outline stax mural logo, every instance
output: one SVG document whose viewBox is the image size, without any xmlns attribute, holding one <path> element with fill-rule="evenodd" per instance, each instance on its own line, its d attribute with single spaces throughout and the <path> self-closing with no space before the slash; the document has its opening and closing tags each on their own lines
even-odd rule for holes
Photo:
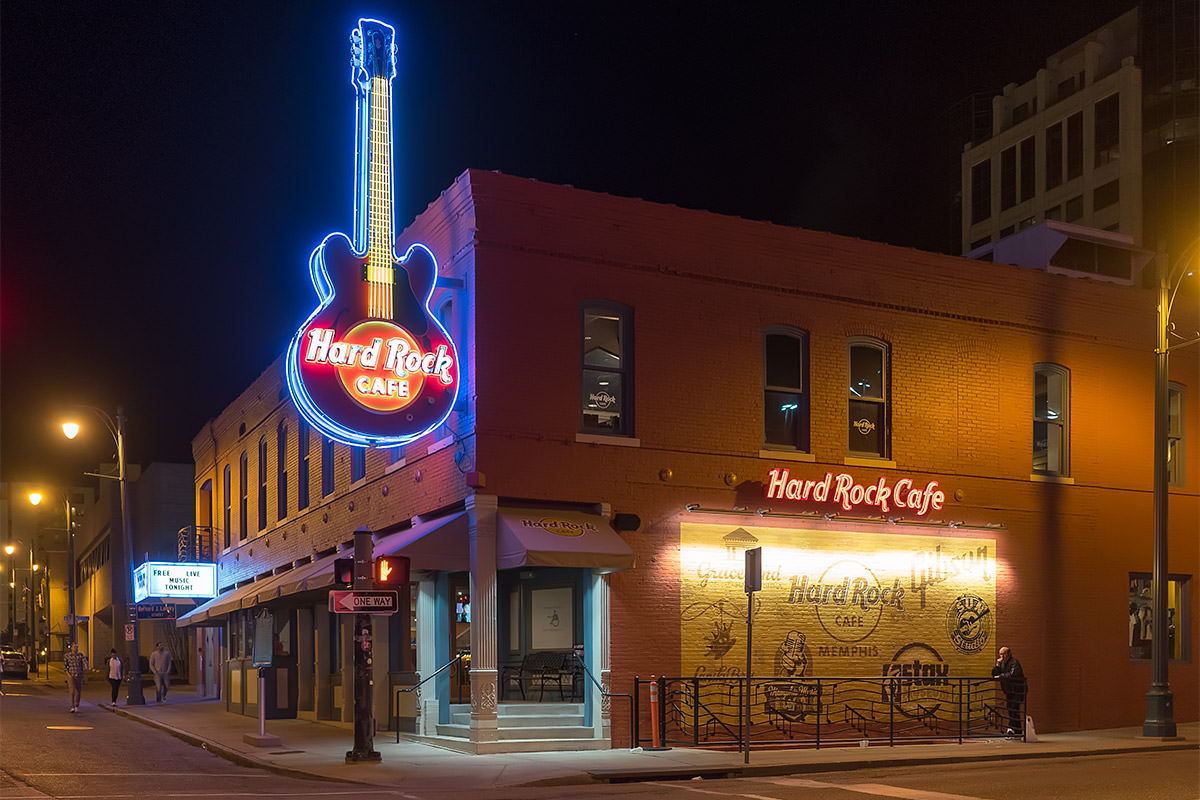
<svg viewBox="0 0 1200 800">
<path fill-rule="evenodd" d="M 947 613 L 947 633 L 955 648 L 961 652 L 970 654 L 980 652 L 988 643 L 991 630 L 991 609 L 983 599 L 969 592 L 958 597 L 950 606 Z"/>
<path fill-rule="evenodd" d="M 891 679 L 884 682 L 881 691 L 881 699 L 906 716 L 913 717 L 930 717 L 936 714 L 942 703 L 950 694 L 948 688 L 952 683 L 948 676 L 950 665 L 944 661 L 938 651 L 926 643 L 914 642 L 900 648 L 889 662 L 882 666 L 882 677 Z"/>
<path fill-rule="evenodd" d="M 521 524 L 526 527 L 538 528 L 555 535 L 567 537 L 576 537 L 581 536 L 586 532 L 594 532 L 598 530 L 592 522 L 577 522 L 555 517 L 545 517 L 540 519 L 521 518 Z"/>
<path fill-rule="evenodd" d="M 787 600 L 789 604 L 815 606 L 819 624 L 834 639 L 843 642 L 858 642 L 870 636 L 878 626 L 885 607 L 903 612 L 904 589 L 897 578 L 890 587 L 883 587 L 870 569 L 857 561 L 841 560 L 831 565 L 815 580 L 807 574 L 794 575 Z"/>
</svg>

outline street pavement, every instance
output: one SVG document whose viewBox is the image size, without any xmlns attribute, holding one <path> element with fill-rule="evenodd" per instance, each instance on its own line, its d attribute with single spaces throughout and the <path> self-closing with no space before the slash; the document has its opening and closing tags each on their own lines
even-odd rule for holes
<svg viewBox="0 0 1200 800">
<path fill-rule="evenodd" d="M 404 786 L 407 790 L 481 790 L 501 787 L 581 785 L 600 782 L 643 781 L 694 777 L 758 777 L 950 763 L 1200 749 L 1200 722 L 1180 723 L 1176 740 L 1143 738 L 1140 726 L 1120 729 L 1038 734 L 1037 742 L 1001 739 L 974 740 L 962 743 L 892 745 L 871 743 L 869 747 L 840 747 L 752 750 L 748 765 L 742 752 L 684 748 L 654 751 L 619 749 L 596 751 L 470 755 L 402 739 L 398 744 L 393 733 L 381 732 L 374 737 L 374 749 L 382 755 L 381 763 L 345 763 L 346 753 L 354 747 L 351 724 L 295 720 L 266 720 L 266 732 L 279 737 L 280 744 L 263 748 L 244 742 L 243 735 L 259 733 L 258 719 L 225 712 L 222 701 L 198 697 L 191 686 L 173 686 L 167 702 L 155 704 L 153 687 L 147 687 L 147 705 L 127 706 L 123 695 L 115 708 L 110 707 L 107 684 L 91 681 L 85 691 L 85 712 L 95 713 L 98 708 L 163 730 L 236 763 L 264 768 L 280 774 L 382 786 Z M 62 686 L 62 677 L 51 672 L 50 682 Z"/>
</svg>

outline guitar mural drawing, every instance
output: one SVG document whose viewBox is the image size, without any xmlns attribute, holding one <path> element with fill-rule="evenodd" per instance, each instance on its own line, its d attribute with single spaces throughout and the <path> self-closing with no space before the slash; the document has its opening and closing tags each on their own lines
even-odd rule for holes
<svg viewBox="0 0 1200 800">
<path fill-rule="evenodd" d="M 429 307 L 438 274 L 437 262 L 427 246 L 413 243 L 402 256 L 396 256 L 392 200 L 391 83 L 395 75 L 395 31 L 379 20 L 361 19 L 351 33 L 352 81 L 356 94 L 355 209 L 353 239 L 340 232 L 328 235 L 310 256 L 309 272 L 319 303 L 291 340 L 286 359 L 286 375 L 290 393 L 301 414 L 316 429 L 333 440 L 354 446 L 391 447 L 411 442 L 439 426 L 453 409 L 459 386 L 459 362 L 454 342 Z"/>
</svg>

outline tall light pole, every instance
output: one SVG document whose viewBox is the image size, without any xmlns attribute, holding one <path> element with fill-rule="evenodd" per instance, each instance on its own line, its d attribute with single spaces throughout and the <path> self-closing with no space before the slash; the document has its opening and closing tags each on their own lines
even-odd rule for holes
<svg viewBox="0 0 1200 800">
<path fill-rule="evenodd" d="M 77 641 L 76 629 L 75 580 L 76 576 L 75 563 L 74 540 L 73 509 L 68 492 L 64 492 L 62 496 L 66 512 L 66 523 L 68 554 L 68 626 L 69 634 L 64 651 L 69 651 L 71 645 Z M 44 496 L 39 492 L 33 492 L 29 494 L 30 503 L 35 506 L 39 505 Z M 47 604 L 49 601 L 49 588 L 47 594 Z M 47 619 L 49 624 L 49 611 L 47 611 Z"/>
<path fill-rule="evenodd" d="M 10 593 L 9 614 L 10 646 L 15 648 L 16 628 L 16 618 L 15 614 L 16 594 L 15 561 L 13 557 L 17 547 L 11 543 L 4 546 L 4 553 L 9 556 Z"/>
<path fill-rule="evenodd" d="M 1152 615 L 1154 634 L 1151 644 L 1152 670 L 1151 686 L 1146 696 L 1146 716 L 1143 725 L 1143 737 L 1176 737 L 1177 730 L 1173 715 L 1173 697 L 1168 681 L 1169 639 L 1167 632 L 1168 537 L 1168 470 L 1169 398 L 1168 361 L 1170 351 L 1200 342 L 1200 333 L 1186 341 L 1174 333 L 1170 319 L 1175 297 L 1184 278 L 1195 275 L 1196 270 L 1192 264 L 1200 244 L 1200 238 L 1185 249 L 1173 268 L 1160 264 L 1157 311 L 1157 321 L 1154 447 L 1154 531 L 1152 593 Z M 1182 340 L 1171 344 L 1169 335 L 1175 335 Z"/>
<path fill-rule="evenodd" d="M 92 413 L 102 420 L 114 439 L 117 448 L 118 476 L 101 473 L 84 473 L 96 477 L 119 481 L 122 530 L 127 566 L 124 574 L 127 615 L 127 624 L 132 624 L 131 655 L 131 669 L 129 673 L 129 689 L 127 702 L 132 705 L 145 705 L 140 667 L 139 637 L 137 611 L 133 598 L 133 571 L 135 566 L 133 558 L 132 531 L 129 521 L 128 487 L 126 475 L 126 463 L 124 443 L 124 426 L 125 420 L 122 409 L 118 407 L 115 421 L 103 410 L 90 406 L 74 406 Z M 80 425 L 72 420 L 62 424 L 63 434 L 73 440 L 80 430 Z"/>
</svg>

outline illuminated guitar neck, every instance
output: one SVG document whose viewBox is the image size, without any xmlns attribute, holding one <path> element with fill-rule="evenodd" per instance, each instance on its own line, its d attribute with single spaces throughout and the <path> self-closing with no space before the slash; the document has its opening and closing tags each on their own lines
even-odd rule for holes
<svg viewBox="0 0 1200 800">
<path fill-rule="evenodd" d="M 370 284 L 368 313 L 372 318 L 393 319 L 393 301 L 392 290 L 394 279 L 393 256 L 392 196 L 391 163 L 390 78 L 374 76 L 371 80 L 369 117 L 370 149 L 368 189 L 368 254 L 367 279 Z"/>
</svg>

